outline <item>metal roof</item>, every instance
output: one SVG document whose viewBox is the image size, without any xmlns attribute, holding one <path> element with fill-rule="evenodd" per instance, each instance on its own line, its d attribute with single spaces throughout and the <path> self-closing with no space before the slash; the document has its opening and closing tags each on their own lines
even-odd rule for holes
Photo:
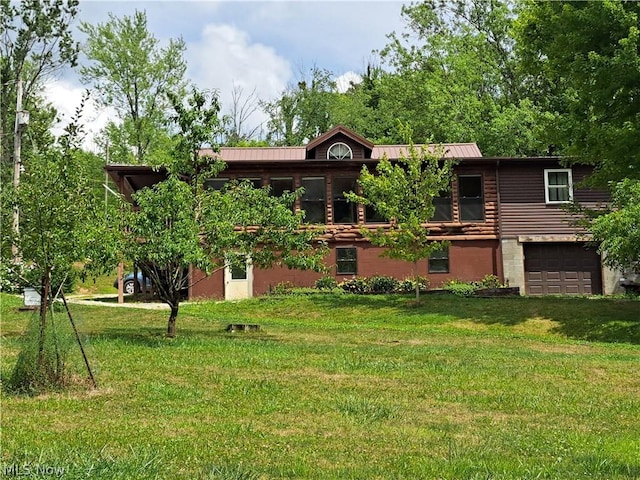
<svg viewBox="0 0 640 480">
<path fill-rule="evenodd" d="M 213 155 L 220 156 L 225 162 L 274 162 L 327 160 L 325 159 L 306 159 L 307 147 L 221 147 L 219 153 Z M 452 143 L 450 144 L 442 144 L 445 158 L 478 158 L 483 156 L 475 143 Z M 371 159 L 376 160 L 381 158 L 386 152 L 388 159 L 396 159 L 408 151 L 409 145 L 380 145 L 373 147 Z M 425 147 L 434 152 L 441 145 L 414 145 L 418 148 Z M 202 155 L 213 154 L 212 150 L 204 148 Z"/>
</svg>

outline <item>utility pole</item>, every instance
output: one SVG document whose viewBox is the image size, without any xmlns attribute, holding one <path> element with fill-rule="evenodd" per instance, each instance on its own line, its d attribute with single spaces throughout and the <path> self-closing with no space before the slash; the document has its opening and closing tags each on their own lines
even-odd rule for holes
<svg viewBox="0 0 640 480">
<path fill-rule="evenodd" d="M 19 187 L 21 170 L 22 166 L 21 159 L 21 136 L 23 128 L 28 124 L 28 112 L 22 110 L 23 85 L 22 81 L 18 79 L 16 86 L 16 107 L 14 133 L 14 159 L 13 186 L 15 191 Z M 17 205 L 13 213 L 13 233 L 17 236 L 19 232 L 19 210 Z M 12 244 L 12 253 L 14 262 L 19 263 L 17 244 Z"/>
</svg>

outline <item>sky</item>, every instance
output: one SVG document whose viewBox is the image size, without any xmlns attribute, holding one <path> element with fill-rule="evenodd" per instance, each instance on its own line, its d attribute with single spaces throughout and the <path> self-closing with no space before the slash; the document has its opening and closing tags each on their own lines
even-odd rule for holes
<svg viewBox="0 0 640 480">
<path fill-rule="evenodd" d="M 273 100 L 313 66 L 330 70 L 340 85 L 346 85 L 371 62 L 378 63 L 373 51 L 385 47 L 388 33 L 404 31 L 401 15 L 402 1 L 341 1 L 337 0 L 315 1 L 281 1 L 275 0 L 253 1 L 203 1 L 187 0 L 153 1 L 108 1 L 80 0 L 80 11 L 75 27 L 82 21 L 94 24 L 107 22 L 109 13 L 118 16 L 131 15 L 137 10 L 144 10 L 147 15 L 149 31 L 164 45 L 171 39 L 182 37 L 186 44 L 187 77 L 201 89 L 218 89 L 223 111 L 230 106 L 232 88 L 241 88 L 246 96 L 255 89 L 255 95 L 262 100 Z M 67 120 L 79 103 L 84 89 L 76 72 L 70 69 L 47 85 L 46 95 Z M 84 117 L 89 131 L 95 133 L 114 115 L 110 109 L 88 108 Z M 258 114 L 251 120 L 258 124 L 266 118 Z M 76 38 L 82 43 L 84 36 L 76 31 Z M 90 141 L 88 148 L 96 149 Z M 81 57 L 80 63 L 88 61 Z"/>
</svg>

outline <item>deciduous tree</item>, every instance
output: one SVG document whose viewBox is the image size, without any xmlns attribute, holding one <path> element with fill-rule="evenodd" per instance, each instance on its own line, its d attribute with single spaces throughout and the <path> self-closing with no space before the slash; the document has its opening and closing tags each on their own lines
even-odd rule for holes
<svg viewBox="0 0 640 480">
<path fill-rule="evenodd" d="M 352 201 L 373 207 L 379 215 L 391 223 L 388 228 L 380 227 L 375 230 L 361 228 L 361 234 L 370 240 L 372 244 L 385 249 L 381 256 L 412 262 L 416 284 L 416 301 L 419 301 L 419 279 L 418 262 L 447 246 L 443 242 L 433 241 L 426 224 L 433 216 L 435 211 L 434 199 L 450 188 L 452 177 L 452 160 L 443 158 L 442 148 L 416 147 L 410 140 L 410 132 L 405 127 L 404 133 L 409 142 L 407 151 L 393 164 L 385 155 L 377 165 L 375 173 L 369 171 L 366 165 L 362 167 L 359 183 L 362 189 L 362 194 L 350 193 L 346 196 Z"/>
</svg>

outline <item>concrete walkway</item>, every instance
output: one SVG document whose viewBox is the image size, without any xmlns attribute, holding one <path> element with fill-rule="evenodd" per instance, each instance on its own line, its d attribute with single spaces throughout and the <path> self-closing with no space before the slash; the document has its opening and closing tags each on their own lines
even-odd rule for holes
<svg viewBox="0 0 640 480">
<path fill-rule="evenodd" d="M 148 309 L 153 310 L 168 310 L 171 308 L 166 304 L 158 301 L 156 302 L 131 302 L 125 295 L 125 303 L 117 303 L 117 294 L 116 296 L 109 294 L 88 296 L 84 295 L 72 295 L 66 296 L 67 302 L 71 304 L 75 304 L 95 306 L 115 307 L 126 308 Z M 181 302 L 182 305 L 187 302 Z"/>
</svg>

